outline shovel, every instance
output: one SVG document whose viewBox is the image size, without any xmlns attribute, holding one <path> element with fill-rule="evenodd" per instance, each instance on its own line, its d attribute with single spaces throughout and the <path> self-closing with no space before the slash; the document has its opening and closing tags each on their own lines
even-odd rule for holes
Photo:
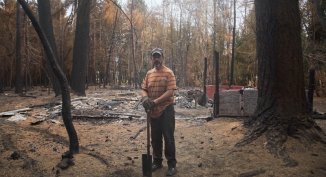
<svg viewBox="0 0 326 177">
<path fill-rule="evenodd" d="M 145 111 L 147 112 L 147 154 L 142 154 L 142 166 L 143 176 L 150 177 L 152 177 L 152 168 L 151 170 L 152 164 L 152 155 L 150 153 L 150 120 L 149 111 Z"/>
</svg>

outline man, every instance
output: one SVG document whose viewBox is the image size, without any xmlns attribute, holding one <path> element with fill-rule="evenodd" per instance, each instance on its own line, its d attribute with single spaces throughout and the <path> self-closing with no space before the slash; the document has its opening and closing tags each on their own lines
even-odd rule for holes
<svg viewBox="0 0 326 177">
<path fill-rule="evenodd" d="M 141 94 L 142 98 L 142 102 L 146 112 L 148 112 L 151 119 L 151 135 L 153 151 L 153 159 L 152 171 L 162 168 L 162 152 L 163 148 L 162 144 L 162 136 L 164 139 L 165 146 L 164 153 L 167 160 L 168 167 L 167 176 L 173 176 L 176 172 L 175 141 L 174 137 L 175 123 L 175 113 L 173 104 L 174 102 L 174 90 L 177 90 L 176 84 L 176 80 L 173 71 L 164 65 L 163 64 L 163 50 L 159 48 L 156 48 L 151 51 L 152 60 L 154 68 L 148 71 L 143 81 Z"/>
</svg>

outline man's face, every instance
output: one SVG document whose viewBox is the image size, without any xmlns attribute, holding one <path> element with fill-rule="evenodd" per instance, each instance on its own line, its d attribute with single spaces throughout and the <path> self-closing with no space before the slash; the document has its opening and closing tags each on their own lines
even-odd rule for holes
<svg viewBox="0 0 326 177">
<path fill-rule="evenodd" d="M 160 68 L 162 65 L 163 58 L 162 57 L 160 54 L 155 53 L 152 57 L 153 64 L 155 68 Z"/>
</svg>

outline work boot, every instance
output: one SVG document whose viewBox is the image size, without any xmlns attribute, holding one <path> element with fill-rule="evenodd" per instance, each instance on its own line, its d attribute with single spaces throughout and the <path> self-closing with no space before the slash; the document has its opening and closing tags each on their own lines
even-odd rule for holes
<svg viewBox="0 0 326 177">
<path fill-rule="evenodd" d="M 152 168 L 152 172 L 156 171 L 158 169 L 162 168 L 163 166 L 164 165 L 160 164 L 153 163 Z"/>
<path fill-rule="evenodd" d="M 166 176 L 172 176 L 176 174 L 177 172 L 176 168 L 174 167 L 169 167 L 167 171 Z"/>
</svg>

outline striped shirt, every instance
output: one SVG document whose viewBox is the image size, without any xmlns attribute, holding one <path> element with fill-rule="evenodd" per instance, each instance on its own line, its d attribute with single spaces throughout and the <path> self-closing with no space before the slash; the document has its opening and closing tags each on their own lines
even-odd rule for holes
<svg viewBox="0 0 326 177">
<path fill-rule="evenodd" d="M 168 90 L 175 90 L 177 89 L 175 76 L 172 70 L 163 65 L 162 69 L 158 70 L 154 68 L 148 71 L 143 81 L 142 85 L 142 89 L 146 91 L 150 99 L 155 99 L 159 97 L 163 94 Z M 156 118 L 160 116 L 166 107 L 174 103 L 174 96 L 171 96 L 170 98 L 156 105 L 155 106 L 150 115 L 151 117 Z"/>
</svg>

